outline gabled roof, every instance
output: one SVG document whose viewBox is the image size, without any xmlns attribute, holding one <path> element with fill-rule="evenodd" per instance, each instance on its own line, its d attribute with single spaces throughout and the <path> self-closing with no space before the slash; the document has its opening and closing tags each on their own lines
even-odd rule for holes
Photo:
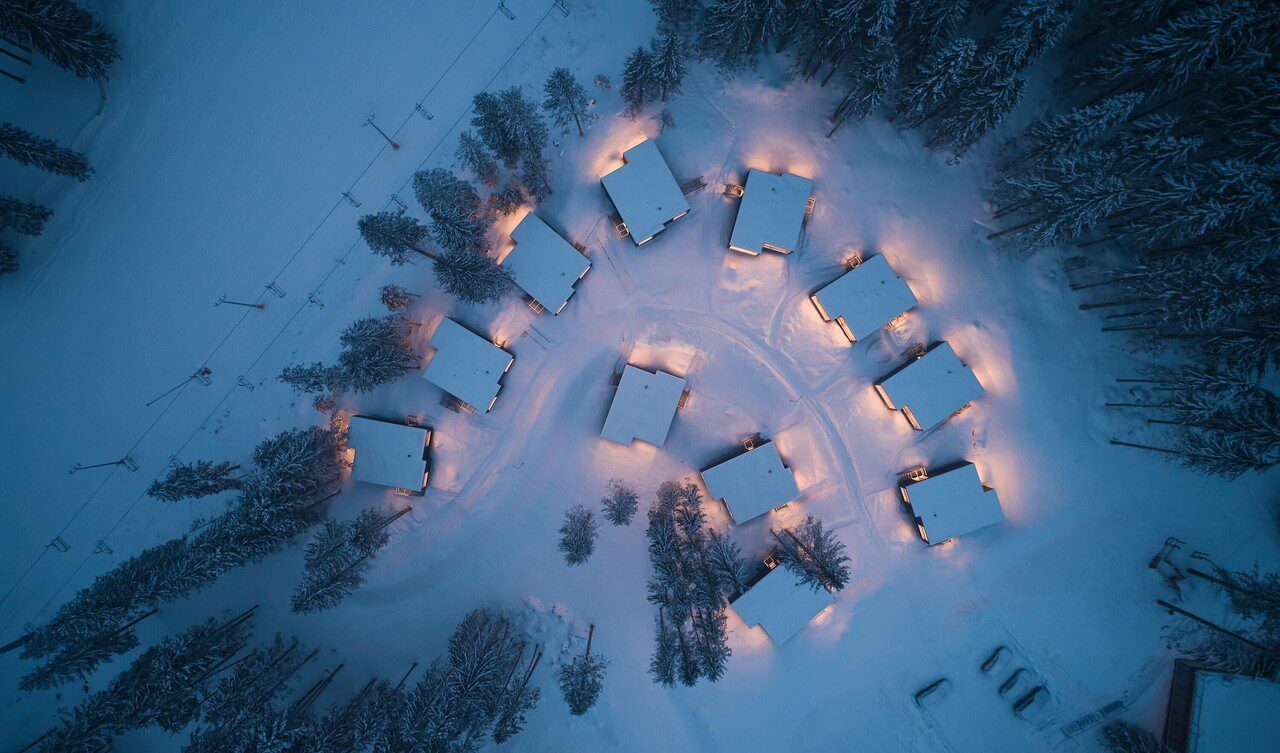
<svg viewBox="0 0 1280 753">
<path fill-rule="evenodd" d="M 423 377 L 457 398 L 480 410 L 487 410 L 500 389 L 500 380 L 514 357 L 493 343 L 446 316 L 441 321 L 430 343 L 437 351 L 424 371 Z"/>
<path fill-rule="evenodd" d="M 625 368 L 602 430 L 602 437 L 629 446 L 635 438 L 657 446 L 662 446 L 672 423 L 686 380 L 661 371 L 650 372 L 628 364 Z"/>
<path fill-rule="evenodd" d="M 363 416 L 353 416 L 349 423 L 348 446 L 355 449 L 355 457 L 352 475 L 356 480 L 397 488 L 419 491 L 424 487 L 427 463 L 423 456 L 431 430 L 426 427 L 406 425 Z"/>
<path fill-rule="evenodd" d="M 733 609 L 748 627 L 761 626 L 774 642 L 780 644 L 785 643 L 802 629 L 814 618 L 834 603 L 834 597 L 824 589 L 815 591 L 799 582 L 796 577 L 781 565 L 770 571 L 744 594 L 737 598 L 732 604 Z"/>
<path fill-rule="evenodd" d="M 791 470 L 784 465 L 775 445 L 770 441 L 701 472 L 712 499 L 723 499 L 736 522 L 743 522 L 790 502 L 799 496 L 799 491 Z"/>
<path fill-rule="evenodd" d="M 904 495 L 923 530 L 922 534 L 929 544 L 936 544 L 1004 520 L 997 494 L 984 488 L 973 464 L 965 463 L 957 467 L 903 487 Z"/>
<path fill-rule="evenodd" d="M 590 268 L 591 264 L 582 254 L 530 211 L 510 234 L 516 245 L 503 260 L 502 266 L 516 283 L 548 311 L 558 313 L 574 292 L 574 285 Z"/>
<path fill-rule="evenodd" d="M 690 208 L 677 182 L 653 140 L 646 140 L 628 149 L 623 155 L 626 164 L 602 177 L 602 184 L 626 225 L 633 241 L 638 245 L 662 231 L 667 223 L 687 212 Z"/>
<path fill-rule="evenodd" d="M 936 344 L 919 359 L 909 363 L 879 383 L 897 409 L 909 409 L 923 429 L 931 428 L 982 394 L 983 388 L 968 366 L 962 363 L 948 342 L 943 341 Z"/>
<path fill-rule="evenodd" d="M 773 250 L 792 252 L 798 247 L 809 199 L 812 193 L 813 183 L 810 179 L 786 173 L 779 175 L 751 169 L 748 173 L 729 245 L 732 249 L 755 255 L 769 247 Z"/>
<path fill-rule="evenodd" d="M 855 338 L 862 339 L 878 330 L 895 317 L 915 306 L 917 301 L 907 283 L 893 271 L 884 255 L 879 254 L 864 261 L 815 293 L 820 305 L 830 320 L 841 319 Z"/>
</svg>

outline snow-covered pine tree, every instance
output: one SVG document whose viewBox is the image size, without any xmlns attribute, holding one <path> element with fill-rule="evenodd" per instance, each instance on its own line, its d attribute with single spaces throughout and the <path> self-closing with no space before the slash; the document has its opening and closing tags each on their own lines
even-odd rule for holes
<svg viewBox="0 0 1280 753">
<path fill-rule="evenodd" d="M 786 9 L 781 0 L 714 0 L 706 10 L 699 42 L 705 54 L 720 68 L 727 71 L 740 70 L 753 62 L 760 53 L 766 52 L 769 44 L 784 28 Z"/>
<path fill-rule="evenodd" d="M 7 195 L 0 195 L 0 229 L 11 229 L 20 234 L 35 236 L 41 235 L 47 220 L 53 215 L 52 210 L 37 204 L 28 203 Z"/>
<path fill-rule="evenodd" d="M 148 495 L 157 499 L 171 502 L 186 499 L 195 499 L 241 488 L 243 483 L 235 473 L 241 466 L 227 461 L 216 463 L 204 460 L 197 460 L 189 463 L 181 463 L 171 466 L 163 479 L 158 479 L 152 482 L 147 491 Z"/>
<path fill-rule="evenodd" d="M 531 155 L 522 160 L 521 182 L 527 194 L 536 201 L 540 202 L 546 199 L 552 192 L 548 174 L 549 168 L 548 160 L 544 157 L 539 155 Z"/>
<path fill-rule="evenodd" d="M 250 743 L 256 736 L 263 745 L 294 737 L 298 730 L 289 724 L 281 724 L 280 714 L 286 707 L 286 698 L 292 691 L 298 679 L 298 674 L 319 651 L 309 651 L 295 638 L 285 638 L 277 634 L 269 643 L 255 648 L 231 667 L 227 674 L 210 688 L 201 706 L 200 724 L 192 731 L 190 744 L 183 749 L 184 753 L 215 753 L 228 750 L 294 750 L 290 746 L 257 748 Z"/>
<path fill-rule="evenodd" d="M 771 539 L 782 564 L 813 590 L 825 589 L 833 593 L 843 589 L 847 584 L 850 576 L 849 561 L 844 544 L 830 531 L 824 529 L 821 520 L 808 514 L 803 521 L 792 529 L 771 530 Z"/>
<path fill-rule="evenodd" d="M 293 498 L 292 503 L 300 505 L 332 488 L 340 479 L 343 471 L 347 466 L 343 456 L 345 448 L 345 435 L 330 427 L 314 427 L 286 430 L 261 442 L 253 451 L 254 471 L 251 488 L 260 494 L 283 495 Z"/>
<path fill-rule="evenodd" d="M 593 512 L 583 505 L 576 505 L 566 510 L 563 523 L 559 530 L 560 534 L 558 549 L 565 557 L 566 564 L 572 566 L 585 563 L 593 553 L 595 540 L 598 534 L 599 525 Z"/>
<path fill-rule="evenodd" d="M 515 169 L 524 159 L 540 157 L 548 134 L 547 127 L 534 102 L 526 98 L 519 87 L 511 87 L 495 93 L 482 92 L 474 96 L 472 125 L 476 128 L 482 142 L 510 169 Z"/>
<path fill-rule="evenodd" d="M 977 45 L 973 40 L 966 37 L 956 39 L 924 57 L 922 63 L 907 81 L 900 94 L 897 106 L 890 119 L 904 129 L 916 128 L 939 113 L 948 101 L 956 95 L 958 89 L 969 73 L 977 51 Z"/>
<path fill-rule="evenodd" d="M 427 228 L 419 223 L 417 219 L 400 209 L 395 211 L 384 211 L 363 215 L 357 223 L 361 235 L 374 253 L 388 258 L 393 265 L 401 265 L 409 262 L 413 253 L 429 257 L 434 255 L 427 250 L 428 239 Z"/>
<path fill-rule="evenodd" d="M 673 35 L 688 43 L 700 28 L 704 8 L 701 0 L 649 0 L 658 18 L 657 29 L 659 35 Z"/>
<path fill-rule="evenodd" d="M 1212 66 L 1229 60 L 1254 42 L 1260 30 L 1258 6 L 1249 0 L 1218 0 L 1191 7 L 1147 34 L 1117 43 L 1098 59 L 1077 69 L 1072 78 L 1075 83 L 1095 91 L 1112 91 L 1122 87 L 1137 86 L 1160 92 L 1176 91 Z"/>
<path fill-rule="evenodd" d="M 444 169 L 438 168 L 415 173 L 413 183 L 415 195 L 430 217 L 432 235 L 442 248 L 451 251 L 475 251 L 483 247 L 485 230 L 481 217 L 481 201 L 473 186 Z"/>
<path fill-rule="evenodd" d="M 613 479 L 609 481 L 609 490 L 607 494 L 601 501 L 606 519 L 615 526 L 630 525 L 638 508 L 638 494 L 632 489 L 622 484 L 621 480 Z"/>
<path fill-rule="evenodd" d="M 349 702 L 336 705 L 316 721 L 300 753 L 365 753 L 387 739 L 386 734 L 403 694 L 387 682 L 374 679 L 367 682 Z"/>
<path fill-rule="evenodd" d="M 664 608 L 660 608 L 655 616 L 655 648 L 651 657 L 649 670 L 655 682 L 667 687 L 675 686 L 680 639 L 678 631 L 665 616 Z"/>
<path fill-rule="evenodd" d="M 419 364 L 418 354 L 408 345 L 408 323 L 400 316 L 362 318 L 352 323 L 345 329 L 340 338 L 343 347 L 337 363 L 347 376 L 347 389 L 357 393 L 369 392 L 382 385 L 400 378 Z"/>
<path fill-rule="evenodd" d="M 1280 160 L 1280 125 L 1276 124 L 1280 116 L 1280 72 L 1265 70 L 1227 78 L 1226 85 L 1212 89 L 1207 98 L 1185 115 L 1194 125 L 1196 131 L 1206 137 L 1210 146 L 1216 154 L 1247 158 L 1260 164 L 1274 164 Z"/>
<path fill-rule="evenodd" d="M 327 393 L 341 393 L 347 391 L 349 382 L 344 371 L 338 365 L 327 365 L 321 362 L 313 362 L 309 364 L 295 364 L 284 367 L 278 379 L 293 388 L 296 392 L 304 394 Z"/>
<path fill-rule="evenodd" d="M 296 613 L 307 614 L 336 606 L 348 595 L 364 583 L 366 574 L 373 566 L 371 559 L 389 540 L 388 526 L 411 510 L 407 507 L 400 511 L 365 509 L 353 520 L 346 522 L 326 520 L 306 548 L 303 580 L 292 595 L 291 608 Z"/>
<path fill-rule="evenodd" d="M 1056 157 L 1070 156 L 1101 144 L 1111 132 L 1126 121 L 1144 97 L 1141 93 L 1131 92 L 1110 97 L 1096 104 L 1078 107 L 1064 113 L 1044 117 L 1029 126 L 1016 138 L 1004 146 L 1005 158 L 1001 169 L 1007 176 L 1022 174 L 1039 162 Z"/>
<path fill-rule="evenodd" d="M 1204 144 L 1203 138 L 1183 136 L 1174 132 L 1180 119 L 1176 116 L 1153 114 L 1135 120 L 1117 135 L 1115 142 L 1119 167 L 1130 175 L 1145 177 L 1165 172 L 1187 163 Z"/>
<path fill-rule="evenodd" d="M 485 208 L 485 217 L 491 221 L 510 214 L 518 210 L 524 205 L 526 198 L 519 180 L 509 180 L 504 185 L 502 190 L 491 193 L 487 200 Z"/>
<path fill-rule="evenodd" d="M 977 75 L 970 77 L 970 83 L 965 83 L 952 112 L 943 118 L 933 136 L 926 145 L 929 149 L 946 148 L 953 153 L 952 161 L 958 161 L 992 128 L 1000 122 L 1015 106 L 1025 85 L 1025 78 L 1018 74 L 1002 74 L 989 57 L 984 57 L 977 63 Z"/>
<path fill-rule="evenodd" d="M 65 753 L 100 750 L 110 746 L 113 736 L 155 723 L 171 733 L 182 729 L 195 718 L 204 693 L 204 683 L 210 675 L 224 665 L 243 647 L 252 629 L 251 610 L 226 621 L 212 619 L 165 638 L 145 651 L 124 671 L 111 680 L 107 687 L 90 695 L 56 726 L 38 741 L 37 753 Z"/>
<path fill-rule="evenodd" d="M 1123 215 L 1113 222 L 1114 229 L 1128 242 L 1143 249 L 1165 243 L 1176 243 L 1196 238 L 1210 232 L 1233 228 L 1261 212 L 1266 212 L 1275 206 L 1276 196 L 1271 184 L 1272 169 L 1244 162 L 1214 160 L 1209 162 L 1190 164 L 1161 175 L 1157 182 L 1142 187 L 1131 193 Z"/>
<path fill-rule="evenodd" d="M 623 82 L 619 89 L 628 117 L 636 118 L 646 105 L 655 98 L 655 82 L 653 57 L 651 53 L 642 47 L 639 47 L 628 57 L 624 67 Z"/>
<path fill-rule="evenodd" d="M 105 30 L 90 13 L 69 0 L 5 0 L 0 6 L 0 33 L 17 43 L 32 47 L 58 66 L 82 78 L 105 80 L 110 66 L 118 57 L 115 38 Z"/>
<path fill-rule="evenodd" d="M 438 281 L 443 290 L 465 301 L 476 303 L 483 303 L 500 300 L 509 289 L 509 278 L 501 266 L 485 253 L 478 250 L 452 249 L 443 253 L 433 264 L 433 270 Z"/>
<path fill-rule="evenodd" d="M 853 57 L 849 74 L 850 88 L 832 116 L 833 126 L 827 134 L 829 138 L 848 119 L 863 120 L 872 112 L 880 108 L 887 100 L 898 77 L 899 65 L 898 56 L 889 37 L 874 37 Z"/>
<path fill-rule="evenodd" d="M 988 239 L 1001 239 L 1001 243 L 1023 255 L 1075 238 L 1122 209 L 1128 196 L 1129 185 L 1111 171 L 1116 157 L 1110 152 L 1096 150 L 1082 154 L 1051 159 L 1029 174 L 1009 179 L 992 190 L 992 197 L 1004 205 L 993 213 L 998 218 L 1015 211 L 1028 218 L 1012 226 L 989 234 Z"/>
<path fill-rule="evenodd" d="M 557 66 L 549 75 L 543 87 L 544 95 L 542 106 L 550 115 L 563 134 L 568 134 L 571 123 L 577 130 L 580 137 L 585 135 L 584 125 L 590 125 L 593 119 L 588 111 L 590 102 L 585 89 L 567 68 Z"/>
<path fill-rule="evenodd" d="M 1280 641 L 1280 573 L 1263 571 L 1256 563 L 1250 570 L 1231 570 L 1215 565 L 1212 570 L 1219 581 L 1219 585 L 1231 604 L 1232 611 L 1254 624 L 1258 632 Z"/>
<path fill-rule="evenodd" d="M 0 241 L 0 276 L 17 272 L 19 268 L 19 256 L 17 252 Z"/>
<path fill-rule="evenodd" d="M 82 632 L 79 640 L 56 653 L 21 678 L 19 688 L 24 691 L 48 689 L 76 679 L 84 681 L 97 666 L 133 649 L 140 644 L 133 627 L 156 612 L 154 608 L 121 625 L 117 623 L 113 615 L 90 615 L 90 623 L 78 626 Z"/>
<path fill-rule="evenodd" d="M 1272 310 L 1247 318 L 1230 326 L 1203 333 L 1196 342 L 1196 348 L 1210 364 L 1249 370 L 1261 376 L 1268 368 L 1280 368 L 1280 311 Z"/>
<path fill-rule="evenodd" d="M 972 10 L 973 0 L 920 0 L 904 4 L 903 32 L 899 36 L 903 46 L 902 55 L 905 61 L 910 64 L 924 60 L 951 43 L 952 39 Z"/>
<path fill-rule="evenodd" d="M 714 529 L 709 529 L 705 558 L 708 566 L 714 573 L 722 589 L 727 589 L 729 595 L 741 594 L 747 590 L 747 579 L 742 556 L 736 543 L 726 535 Z"/>
<path fill-rule="evenodd" d="M 651 45 L 650 63 L 651 67 L 651 84 L 653 96 L 665 103 L 671 96 L 680 93 L 686 70 L 685 56 L 686 52 L 685 45 L 678 37 L 671 35 L 664 35 L 654 39 Z"/>
<path fill-rule="evenodd" d="M 496 186 L 500 176 L 500 170 L 497 162 L 478 138 L 469 130 L 459 136 L 459 142 L 455 155 L 462 167 L 470 171 L 481 183 L 490 188 Z"/>
<path fill-rule="evenodd" d="M 1157 736 L 1146 730 L 1125 721 L 1113 720 L 1100 728 L 1099 737 L 1106 749 L 1112 753 L 1171 753 L 1170 749 L 1165 746 Z"/>
<path fill-rule="evenodd" d="M 1155 452 L 1189 470 L 1230 480 L 1249 472 L 1261 473 L 1273 467 L 1277 462 L 1274 456 L 1261 454 L 1256 447 L 1238 438 L 1214 433 L 1187 431 L 1175 437 L 1174 446 L 1151 445 L 1113 439 L 1111 443 Z"/>
<path fill-rule="evenodd" d="M 609 662 L 598 655 L 592 656 L 591 649 L 595 626 L 591 624 L 584 653 L 561 667 L 557 678 L 560 689 L 572 715 L 583 715 L 594 706 L 602 689 L 604 672 Z"/>
<path fill-rule="evenodd" d="M 380 287 L 380 301 L 388 311 L 396 312 L 410 306 L 419 298 L 418 294 L 413 293 L 400 286 L 393 284 L 388 284 Z"/>
<path fill-rule="evenodd" d="M 60 146 L 53 140 L 37 136 L 10 123 L 0 123 L 0 156 L 5 156 L 13 159 L 24 165 L 34 166 L 49 172 L 75 178 L 81 181 L 87 180 L 93 175 L 93 171 L 84 155 L 74 150 Z"/>
<path fill-rule="evenodd" d="M 1004 74 L 1020 72 L 1032 64 L 1045 50 L 1059 39 L 1069 23 L 1077 0 L 1019 0 L 1005 10 L 997 27 L 984 42 L 984 58 Z"/>
</svg>

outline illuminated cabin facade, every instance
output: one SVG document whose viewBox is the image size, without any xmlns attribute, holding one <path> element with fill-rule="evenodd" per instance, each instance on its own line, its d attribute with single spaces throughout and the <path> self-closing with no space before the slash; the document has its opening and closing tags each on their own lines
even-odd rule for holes
<svg viewBox="0 0 1280 753">
<path fill-rule="evenodd" d="M 660 447 L 664 444 L 677 411 L 686 398 L 686 380 L 660 370 L 650 371 L 628 364 L 623 371 L 600 436 L 617 443 L 630 446 L 635 439 Z"/>
<path fill-rule="evenodd" d="M 348 425 L 348 447 L 354 452 L 352 476 L 355 480 L 393 488 L 397 494 L 422 496 L 428 483 L 431 466 L 431 445 L 434 431 L 429 427 L 418 426 L 358 415 L 351 418 Z"/>
<path fill-rule="evenodd" d="M 646 140 L 628 149 L 623 156 L 625 164 L 604 176 L 601 181 L 607 195 L 621 218 L 626 231 L 637 246 L 644 244 L 660 233 L 671 223 L 683 217 L 691 210 L 679 185 L 654 141 Z"/>
<path fill-rule="evenodd" d="M 754 256 L 766 251 L 788 254 L 799 248 L 804 225 L 812 207 L 811 201 L 813 188 L 813 180 L 786 173 L 778 175 L 751 168 L 747 175 L 729 243 L 729 249 Z"/>
<path fill-rule="evenodd" d="M 907 283 L 894 272 L 882 253 L 854 265 L 840 277 L 814 292 L 809 298 L 824 321 L 836 323 L 851 344 L 875 333 L 916 306 L 917 300 Z"/>
<path fill-rule="evenodd" d="M 505 377 L 515 357 L 489 340 L 450 318 L 444 317 L 430 340 L 435 353 L 423 372 L 423 378 L 437 386 L 456 399 L 469 412 L 482 408 L 486 413 L 492 409 L 502 388 Z"/>
<path fill-rule="evenodd" d="M 525 216 L 510 234 L 516 246 L 502 259 L 502 267 L 516 284 L 520 287 L 543 309 L 557 315 L 563 310 L 575 292 L 578 282 L 582 280 L 591 268 L 591 263 L 586 257 L 536 215 L 531 212 Z"/>
<path fill-rule="evenodd" d="M 723 500 L 735 523 L 746 521 L 786 505 L 798 498 L 800 493 L 792 471 L 783 461 L 774 442 L 764 442 L 701 471 L 711 499 Z"/>
<path fill-rule="evenodd" d="M 934 427 L 962 410 L 983 393 L 983 387 L 969 367 L 961 361 L 948 342 L 940 341 L 924 349 L 916 356 L 874 383 L 874 388 L 889 409 L 901 411 L 912 427 L 920 431 Z"/>
<path fill-rule="evenodd" d="M 931 546 L 1003 521 L 1004 517 L 996 492 L 982 484 L 974 464 L 963 462 L 928 472 L 917 472 L 900 484 L 899 489 L 902 502 L 912 517 L 922 539 Z"/>
</svg>

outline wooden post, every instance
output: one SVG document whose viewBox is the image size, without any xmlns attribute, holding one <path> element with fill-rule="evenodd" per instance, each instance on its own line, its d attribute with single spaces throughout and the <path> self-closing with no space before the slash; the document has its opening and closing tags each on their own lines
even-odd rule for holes
<svg viewBox="0 0 1280 753">
<path fill-rule="evenodd" d="M 588 639 L 584 655 L 584 659 L 589 659 L 590 650 L 594 632 L 594 624 L 590 624 L 589 631 Z"/>
</svg>

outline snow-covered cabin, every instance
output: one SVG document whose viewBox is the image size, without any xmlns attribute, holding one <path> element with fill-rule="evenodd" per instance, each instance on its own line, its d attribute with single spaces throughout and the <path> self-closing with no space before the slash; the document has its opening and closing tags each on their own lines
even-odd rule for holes
<svg viewBox="0 0 1280 753">
<path fill-rule="evenodd" d="M 997 494 L 982 483 L 975 466 L 966 462 L 933 473 L 920 480 L 904 484 L 899 487 L 902 500 L 914 518 L 921 537 L 931 546 L 1003 521 L 1004 517 Z"/>
<path fill-rule="evenodd" d="M 781 644 L 786 642 L 834 603 L 834 596 L 824 589 L 814 590 L 803 584 L 791 573 L 776 565 L 732 603 L 732 607 L 747 626 L 763 628 L 773 642 Z"/>
<path fill-rule="evenodd" d="M 920 430 L 933 427 L 958 412 L 983 393 L 983 387 L 969 367 L 961 361 L 948 342 L 939 341 L 923 351 L 920 356 L 905 363 L 875 383 L 875 388 L 890 410 L 900 410 L 914 428 Z"/>
<path fill-rule="evenodd" d="M 1272 753 L 1280 740 L 1280 683 L 1264 679 L 1226 673 L 1177 659 L 1167 705 L 1163 741 L 1169 750 L 1184 753 Z"/>
<path fill-rule="evenodd" d="M 513 362 L 514 357 L 494 343 L 448 317 L 444 317 L 430 340 L 436 352 L 422 374 L 424 378 L 473 409 L 481 407 L 486 413 L 492 408 L 502 387 L 503 378 Z"/>
<path fill-rule="evenodd" d="M 432 428 L 410 425 L 357 415 L 350 419 L 348 427 L 348 447 L 354 451 L 352 475 L 355 480 L 391 487 L 401 494 L 423 495 L 430 471 L 430 452 Z"/>
<path fill-rule="evenodd" d="M 789 254 L 798 248 L 805 220 L 810 208 L 809 203 L 813 187 L 812 180 L 788 173 L 776 174 L 753 169 L 748 172 L 729 244 L 730 249 L 755 256 L 766 250 Z"/>
<path fill-rule="evenodd" d="M 623 156 L 625 164 L 601 178 L 604 189 L 621 217 L 631 238 L 636 245 L 643 244 L 665 229 L 667 225 L 688 213 L 690 209 L 678 183 L 653 140 L 646 140 L 628 149 Z"/>
<path fill-rule="evenodd" d="M 684 379 L 659 370 L 652 372 L 627 364 L 623 372 L 602 430 L 602 437 L 624 445 L 631 445 L 635 438 L 659 447 L 663 445 L 681 401 L 686 383 Z"/>
<path fill-rule="evenodd" d="M 799 491 L 792 471 L 782 460 L 774 443 L 770 441 L 706 469 L 701 472 L 711 498 L 724 500 L 735 522 L 743 522 L 787 504 L 799 497 Z"/>
<path fill-rule="evenodd" d="M 870 335 L 915 306 L 917 301 L 908 284 L 894 272 L 883 254 L 878 254 L 858 264 L 838 278 L 815 292 L 810 298 L 824 321 L 835 321 L 848 339 L 853 343 Z"/>
<path fill-rule="evenodd" d="M 514 282 L 542 307 L 555 315 L 562 311 L 575 291 L 575 286 L 590 270 L 591 264 L 586 257 L 531 211 L 520 222 L 510 234 L 515 246 L 502 261 L 502 265 Z"/>
</svg>

